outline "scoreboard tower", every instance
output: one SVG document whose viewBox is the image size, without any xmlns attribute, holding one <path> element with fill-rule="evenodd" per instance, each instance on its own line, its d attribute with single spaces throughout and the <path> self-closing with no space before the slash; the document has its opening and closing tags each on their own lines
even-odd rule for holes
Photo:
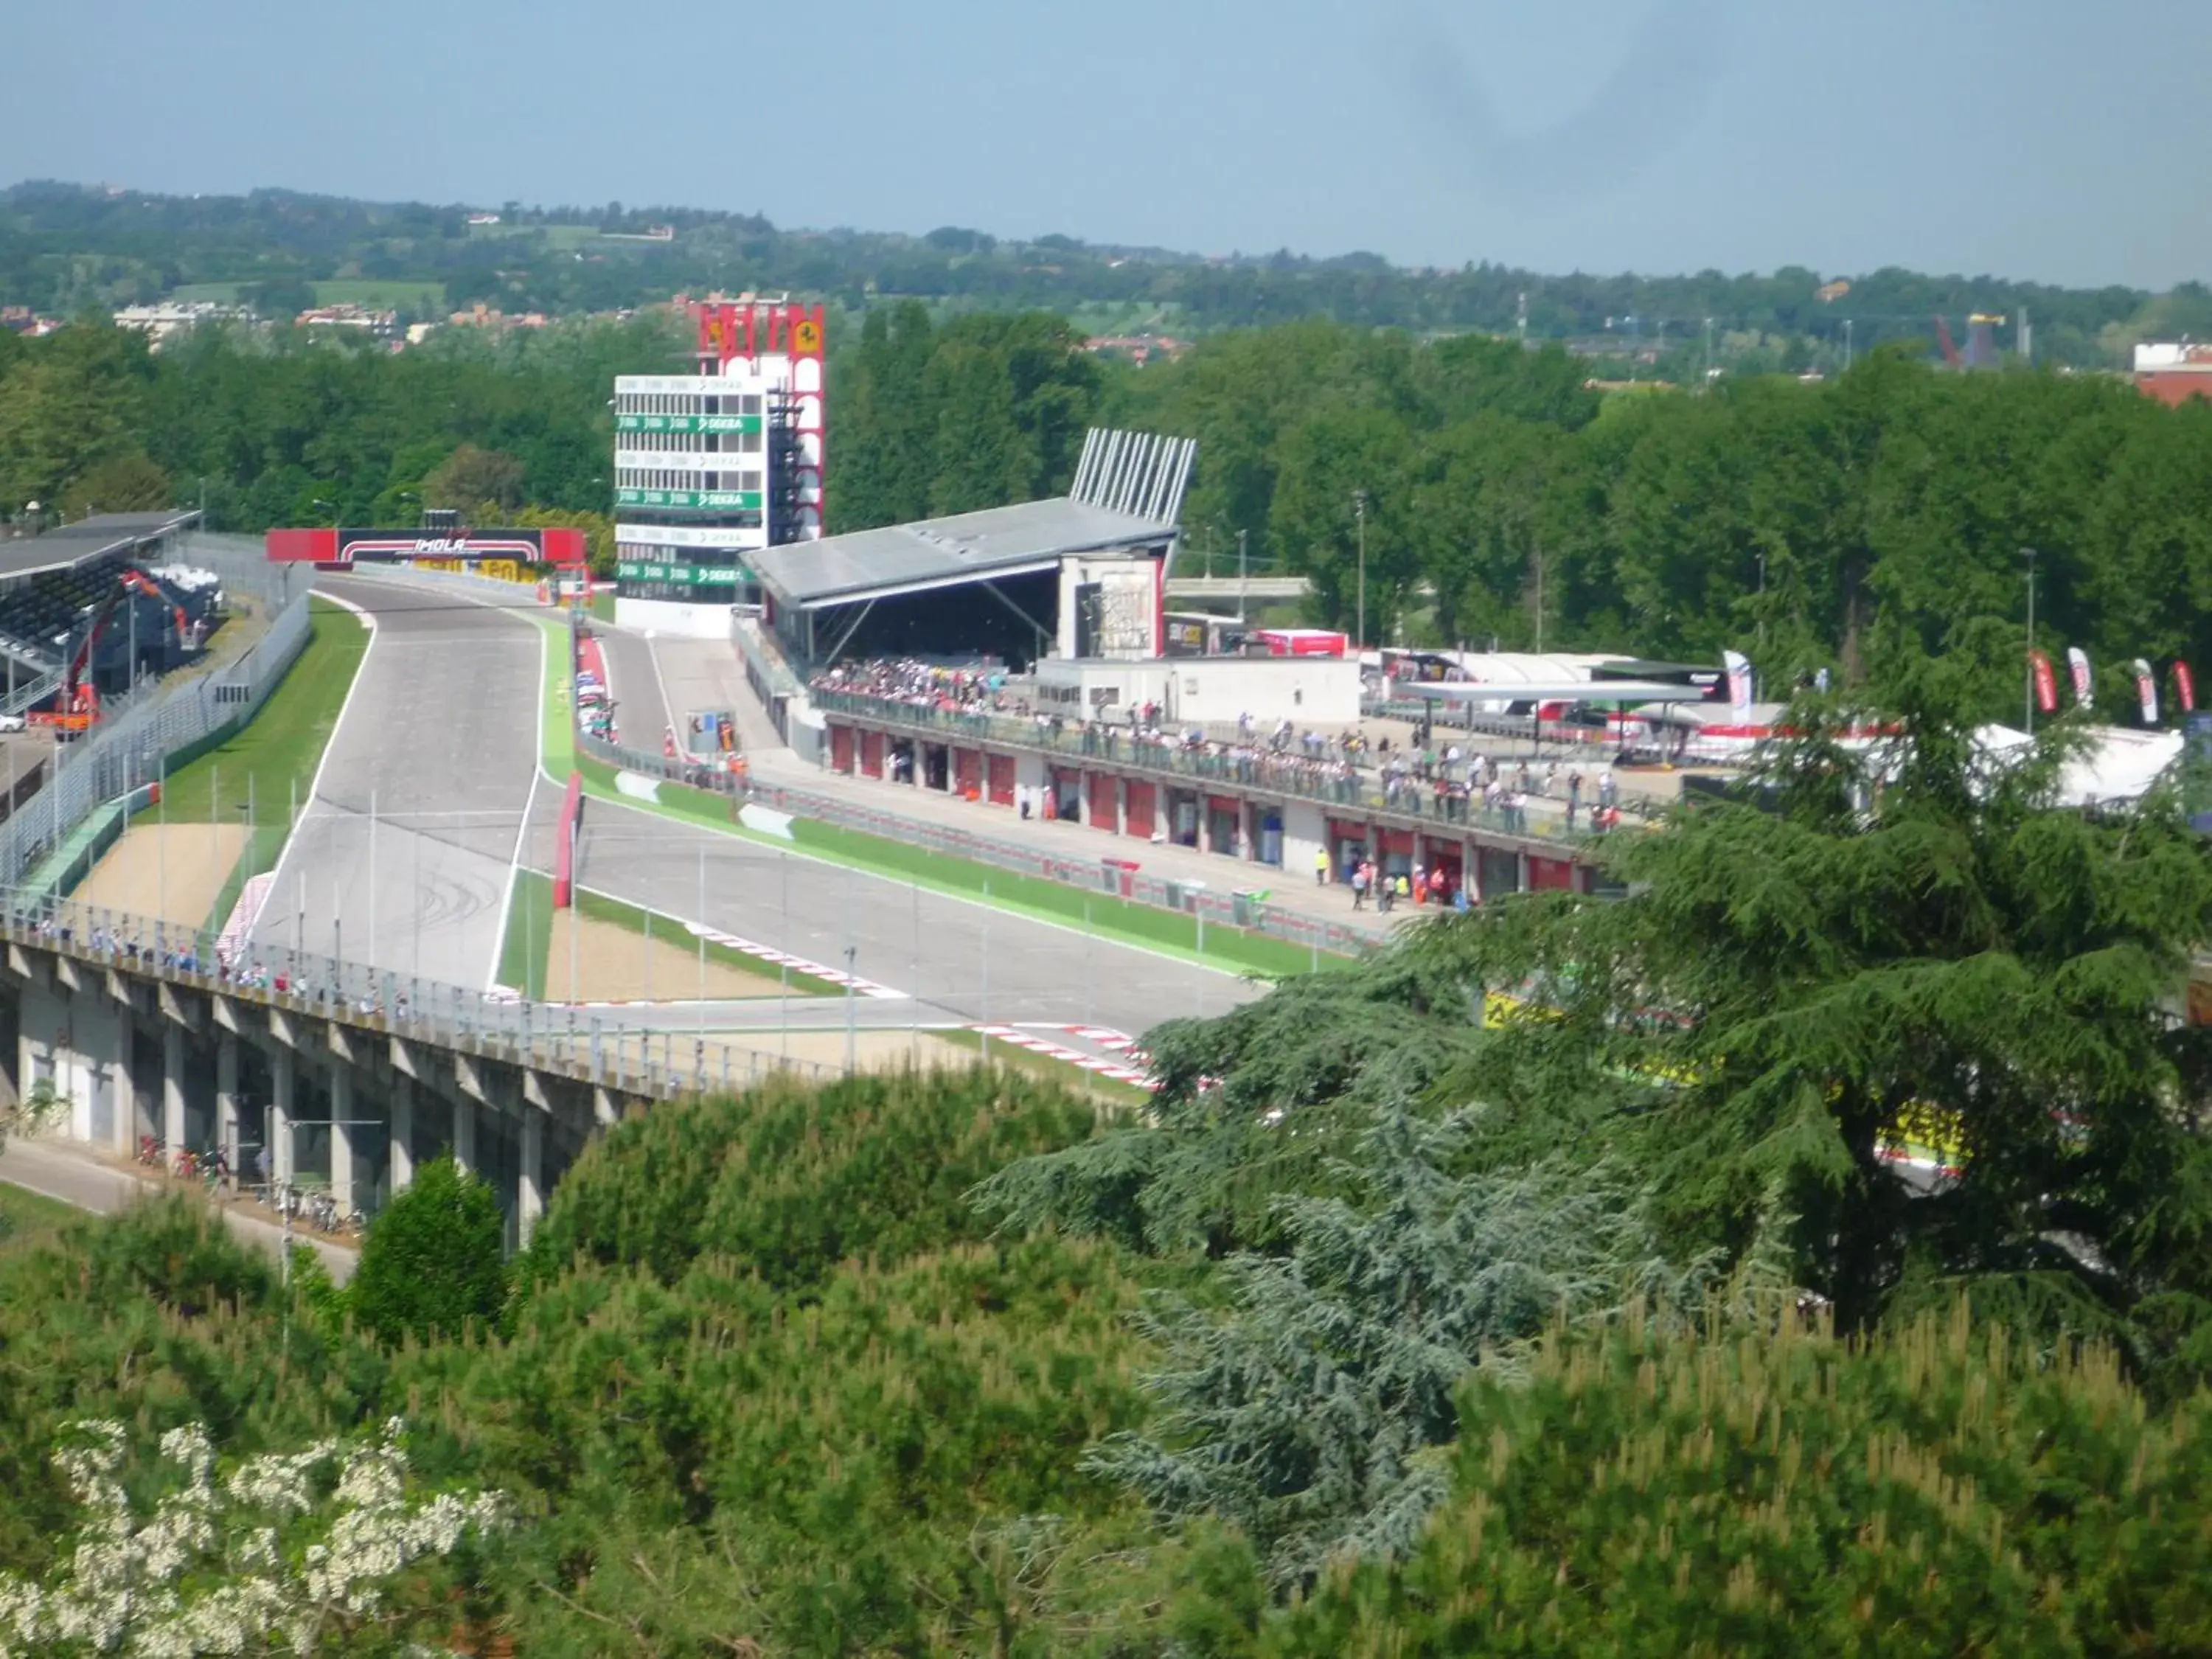
<svg viewBox="0 0 2212 1659">
<path fill-rule="evenodd" d="M 762 549 L 818 538 L 823 531 L 825 316 L 823 306 L 749 297 L 729 301 L 718 297 L 690 304 L 696 341 L 693 374 L 617 378 L 614 475 L 617 552 L 617 617 L 623 624 L 711 637 L 727 636 L 730 608 L 753 592 L 749 556 Z"/>
</svg>

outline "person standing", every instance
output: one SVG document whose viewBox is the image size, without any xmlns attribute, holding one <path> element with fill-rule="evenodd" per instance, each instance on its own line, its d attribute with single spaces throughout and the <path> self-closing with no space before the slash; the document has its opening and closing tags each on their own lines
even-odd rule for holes
<svg viewBox="0 0 2212 1659">
<path fill-rule="evenodd" d="M 1323 846 L 1316 850 L 1315 860 L 1315 871 L 1317 887 L 1324 887 L 1328 884 L 1331 870 L 1331 860 L 1327 848 Z"/>
<path fill-rule="evenodd" d="M 1352 878 L 1354 901 L 1352 909 L 1357 912 L 1364 908 L 1370 881 L 1370 866 L 1364 860 L 1354 867 Z"/>
</svg>

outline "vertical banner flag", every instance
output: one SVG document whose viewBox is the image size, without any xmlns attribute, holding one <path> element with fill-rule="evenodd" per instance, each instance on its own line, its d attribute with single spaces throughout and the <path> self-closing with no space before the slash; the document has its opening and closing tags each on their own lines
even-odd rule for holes
<svg viewBox="0 0 2212 1659">
<path fill-rule="evenodd" d="M 2156 726 L 2159 717 L 2159 703 L 2156 681 L 2148 660 L 2137 658 L 2133 664 L 2142 721 L 2147 726 Z"/>
<path fill-rule="evenodd" d="M 2038 648 L 2030 654 L 2034 680 L 2036 703 L 2039 711 L 2047 714 L 2057 712 L 2057 697 L 2054 667 L 2049 654 Z"/>
<path fill-rule="evenodd" d="M 1729 678 L 1732 711 L 1739 716 L 1747 714 L 1752 707 L 1753 698 L 1752 674 L 1747 660 L 1738 652 L 1729 650 L 1723 654 Z"/>
<path fill-rule="evenodd" d="M 2067 653 L 2069 672 L 2077 706 L 2085 709 L 2094 708 L 2094 690 L 2089 659 L 2081 647 L 2069 647 Z"/>
<path fill-rule="evenodd" d="M 2196 708 L 2193 681 L 2190 669 L 2185 660 L 2177 659 L 2173 669 L 2178 702 L 2183 713 L 2193 713 Z"/>
</svg>

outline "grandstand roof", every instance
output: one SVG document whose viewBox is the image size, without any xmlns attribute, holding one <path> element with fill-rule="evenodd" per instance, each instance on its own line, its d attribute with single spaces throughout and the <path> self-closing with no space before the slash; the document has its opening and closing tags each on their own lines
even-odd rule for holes
<svg viewBox="0 0 2212 1659">
<path fill-rule="evenodd" d="M 1176 535 L 1175 524 L 1068 498 L 1054 498 L 770 548 L 750 556 L 750 562 L 762 580 L 785 605 L 809 610 L 914 593 L 1051 568 L 1066 557 L 1158 545 Z"/>
<path fill-rule="evenodd" d="M 65 569 L 113 554 L 132 551 L 198 519 L 196 511 L 173 511 L 100 514 L 28 538 L 0 540 L 0 580 L 33 576 L 51 570 Z"/>
</svg>

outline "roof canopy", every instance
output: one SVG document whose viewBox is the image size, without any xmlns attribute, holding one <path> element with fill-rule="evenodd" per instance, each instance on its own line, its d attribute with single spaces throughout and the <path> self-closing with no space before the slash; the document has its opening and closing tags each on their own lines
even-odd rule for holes
<svg viewBox="0 0 2212 1659">
<path fill-rule="evenodd" d="M 1149 552 L 1164 548 L 1175 536 L 1175 525 L 1064 497 L 769 548 L 750 556 L 754 570 L 783 604 L 806 610 L 894 597 L 1053 568 L 1064 558 L 1088 554 Z"/>
<path fill-rule="evenodd" d="M 197 511 L 170 511 L 94 515 L 32 538 L 0 541 L 0 579 L 24 578 L 84 564 L 112 554 L 131 552 L 198 519 Z"/>
<path fill-rule="evenodd" d="M 1399 683 L 1394 689 L 1394 696 L 1419 697 L 1443 702 L 1571 702 L 1601 704 L 1698 702 L 1705 696 L 1698 688 L 1659 682 L 1577 680 L 1480 684 L 1470 682 Z"/>
</svg>

